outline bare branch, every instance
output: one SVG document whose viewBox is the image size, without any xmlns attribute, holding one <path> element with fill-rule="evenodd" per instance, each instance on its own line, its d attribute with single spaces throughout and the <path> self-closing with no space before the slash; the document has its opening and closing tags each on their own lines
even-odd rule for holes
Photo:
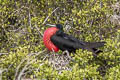
<svg viewBox="0 0 120 80">
<path fill-rule="evenodd" d="M 57 7 L 57 8 L 53 10 L 51 14 L 48 16 L 47 17 L 42 24 L 46 24 L 45 23 L 48 19 L 59 7 Z"/>
<path fill-rule="evenodd" d="M 27 66 L 33 62 L 36 61 L 36 59 L 33 59 L 31 62 L 30 60 L 33 58 L 29 58 L 34 55 L 37 56 L 46 51 L 44 50 L 38 53 L 30 53 L 30 54 L 28 54 L 28 57 L 25 58 L 20 62 L 20 64 L 17 66 L 17 68 L 16 68 L 16 73 L 15 74 L 14 80 L 18 79 L 17 80 L 20 80 L 21 76 L 23 75 L 25 70 L 27 70 L 29 68 Z M 25 61 L 27 61 L 27 64 L 23 67 L 22 71 L 19 73 L 19 70 L 21 66 Z M 17 76 L 19 76 L 17 77 Z M 19 74 L 18 74 L 19 73 Z"/>
<path fill-rule="evenodd" d="M 19 74 L 17 80 L 21 80 L 21 78 L 24 73 L 24 71 L 28 69 L 29 67 L 28 68 L 29 64 L 30 64 L 34 62 L 35 61 L 37 60 L 35 59 L 34 58 L 31 62 L 29 57 L 27 62 L 28 63 L 24 66 L 22 70 Z"/>
<path fill-rule="evenodd" d="M 0 53 L 0 57 L 2 55 L 8 55 L 8 53 Z"/>
<path fill-rule="evenodd" d="M 29 18 L 29 25 L 32 30 L 31 19 L 31 15 L 29 10 L 29 16 L 28 14 Z"/>
<path fill-rule="evenodd" d="M 42 34 L 37 26 L 37 24 L 35 24 L 35 28 L 36 28 L 39 34 L 39 35 L 43 37 L 43 34 Z"/>
</svg>

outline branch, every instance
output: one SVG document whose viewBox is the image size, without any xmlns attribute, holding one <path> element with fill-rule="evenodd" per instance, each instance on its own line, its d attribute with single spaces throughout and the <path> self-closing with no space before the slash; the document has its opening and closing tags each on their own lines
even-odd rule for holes
<svg viewBox="0 0 120 80">
<path fill-rule="evenodd" d="M 53 10 L 51 14 L 48 16 L 47 17 L 42 24 L 46 24 L 45 23 L 48 19 L 59 7 L 57 7 L 57 8 Z"/>
<path fill-rule="evenodd" d="M 31 15 L 29 10 L 29 25 L 32 30 L 31 19 Z"/>
<path fill-rule="evenodd" d="M 28 69 L 29 67 L 28 66 L 35 61 L 37 60 L 35 59 L 34 58 L 31 62 L 29 57 L 27 63 L 23 68 L 22 70 L 19 74 L 17 80 L 21 80 L 21 78 L 24 73 L 24 71 Z"/>
<path fill-rule="evenodd" d="M 43 38 L 43 34 L 42 34 L 37 26 L 37 24 L 35 24 L 35 28 L 36 28 L 39 34 L 39 36 L 42 36 Z"/>
<path fill-rule="evenodd" d="M 15 74 L 14 80 L 18 79 L 17 80 L 20 80 L 21 76 L 24 74 L 24 71 L 28 69 L 28 67 L 27 67 L 29 64 L 31 64 L 31 62 L 33 62 L 36 61 L 36 59 L 30 58 L 31 56 L 35 55 L 35 57 L 46 51 L 46 50 L 44 50 L 38 53 L 31 53 L 27 55 L 29 57 L 22 59 L 22 61 L 20 62 L 20 64 L 17 66 L 17 68 L 16 68 L 16 73 Z M 21 66 L 24 62 L 27 61 L 27 64 L 23 67 L 22 71 L 20 71 L 20 73 L 19 73 L 19 70 Z M 29 60 L 33 59 L 32 61 Z M 19 73 L 19 74 L 18 73 Z M 18 77 L 17 76 L 18 76 Z"/>
<path fill-rule="evenodd" d="M 9 53 L 0 53 L 0 57 L 2 55 L 7 55 Z"/>
</svg>

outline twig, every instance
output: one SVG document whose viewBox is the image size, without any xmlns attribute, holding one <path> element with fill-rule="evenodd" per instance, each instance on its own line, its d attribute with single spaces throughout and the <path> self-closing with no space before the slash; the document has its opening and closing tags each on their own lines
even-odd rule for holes
<svg viewBox="0 0 120 80">
<path fill-rule="evenodd" d="M 2 74 L 3 72 L 9 70 L 7 69 L 0 69 L 0 80 L 2 80 Z"/>
<path fill-rule="evenodd" d="M 26 59 L 26 58 L 22 60 L 18 66 L 17 66 L 15 75 L 14 80 L 16 80 L 18 73 L 19 69 L 23 63 Z"/>
<path fill-rule="evenodd" d="M 13 64 L 10 64 L 8 67 L 8 68 L 2 69 L 0 69 L 0 80 L 2 80 L 2 74 L 3 72 L 7 72 L 9 70 L 7 69 L 11 69 L 9 68 L 12 67 Z"/>
<path fill-rule="evenodd" d="M 50 15 L 46 17 L 46 18 L 42 24 L 46 24 L 45 23 L 48 19 L 59 7 L 55 8 L 57 9 L 54 9 Z"/>
<path fill-rule="evenodd" d="M 35 28 L 36 28 L 39 34 L 39 35 L 43 37 L 43 34 L 42 34 L 37 26 L 37 24 L 35 24 Z"/>
<path fill-rule="evenodd" d="M 65 53 L 66 53 L 68 58 L 71 60 L 72 60 L 71 56 L 69 55 L 70 53 L 66 50 L 62 53 L 64 57 Z"/>
<path fill-rule="evenodd" d="M 34 62 L 35 61 L 37 60 L 35 59 L 33 59 L 30 63 L 30 58 L 28 58 L 27 64 L 24 66 L 22 70 L 19 74 L 17 80 L 21 80 L 21 76 L 25 73 L 23 72 L 28 69 L 28 65 Z"/>
<path fill-rule="evenodd" d="M 30 59 L 32 59 L 30 57 L 34 55 L 36 56 L 41 54 L 42 53 L 46 51 L 44 49 L 43 51 L 38 53 L 34 53 L 28 54 L 28 57 L 23 59 L 22 60 L 18 66 L 17 66 L 15 75 L 14 80 L 20 80 L 21 77 L 23 73 L 27 68 L 27 67 L 30 63 Z M 21 66 L 26 60 L 27 62 L 27 64 L 25 65 L 20 73 L 19 72 L 19 70 Z M 19 75 L 17 74 L 19 73 L 20 74 Z M 34 60 L 36 60 L 35 58 Z M 18 78 L 16 77 L 18 76 Z M 32 60 L 32 62 L 33 62 L 33 61 Z"/>
<path fill-rule="evenodd" d="M 9 53 L 0 53 L 0 57 L 2 55 L 7 55 Z"/>
<path fill-rule="evenodd" d="M 29 10 L 29 25 L 32 30 L 31 21 L 31 15 Z"/>
</svg>

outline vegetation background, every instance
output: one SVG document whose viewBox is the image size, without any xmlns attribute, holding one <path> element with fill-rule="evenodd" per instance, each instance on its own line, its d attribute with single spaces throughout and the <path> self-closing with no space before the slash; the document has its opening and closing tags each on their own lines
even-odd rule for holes
<svg viewBox="0 0 120 80">
<path fill-rule="evenodd" d="M 15 80 L 28 79 L 35 80 L 33 79 L 42 80 L 120 80 L 120 4 L 119 0 L 0 0 L 0 78 L 4 80 Z M 106 46 L 100 49 L 105 52 L 99 54 L 97 58 L 94 58 L 91 52 L 79 50 L 76 51 L 75 55 L 70 55 L 72 59 L 68 58 L 68 56 L 63 56 L 61 50 L 57 53 L 49 52 L 43 44 L 43 36 L 44 30 L 48 28 L 45 24 L 49 24 L 54 24 L 59 23 L 63 25 L 65 33 L 71 34 L 81 40 L 94 42 L 97 41 L 106 41 Z"/>
</svg>

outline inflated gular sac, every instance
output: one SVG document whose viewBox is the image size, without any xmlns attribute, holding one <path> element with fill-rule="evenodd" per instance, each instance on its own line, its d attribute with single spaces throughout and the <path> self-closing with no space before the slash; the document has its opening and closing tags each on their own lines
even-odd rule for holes
<svg viewBox="0 0 120 80">
<path fill-rule="evenodd" d="M 47 48 L 51 51 L 58 52 L 59 50 L 58 46 L 57 48 L 51 41 L 50 38 L 53 34 L 57 33 L 55 32 L 59 30 L 55 27 L 50 27 L 52 28 L 49 28 L 45 30 L 43 38 L 44 44 L 46 47 Z"/>
</svg>

